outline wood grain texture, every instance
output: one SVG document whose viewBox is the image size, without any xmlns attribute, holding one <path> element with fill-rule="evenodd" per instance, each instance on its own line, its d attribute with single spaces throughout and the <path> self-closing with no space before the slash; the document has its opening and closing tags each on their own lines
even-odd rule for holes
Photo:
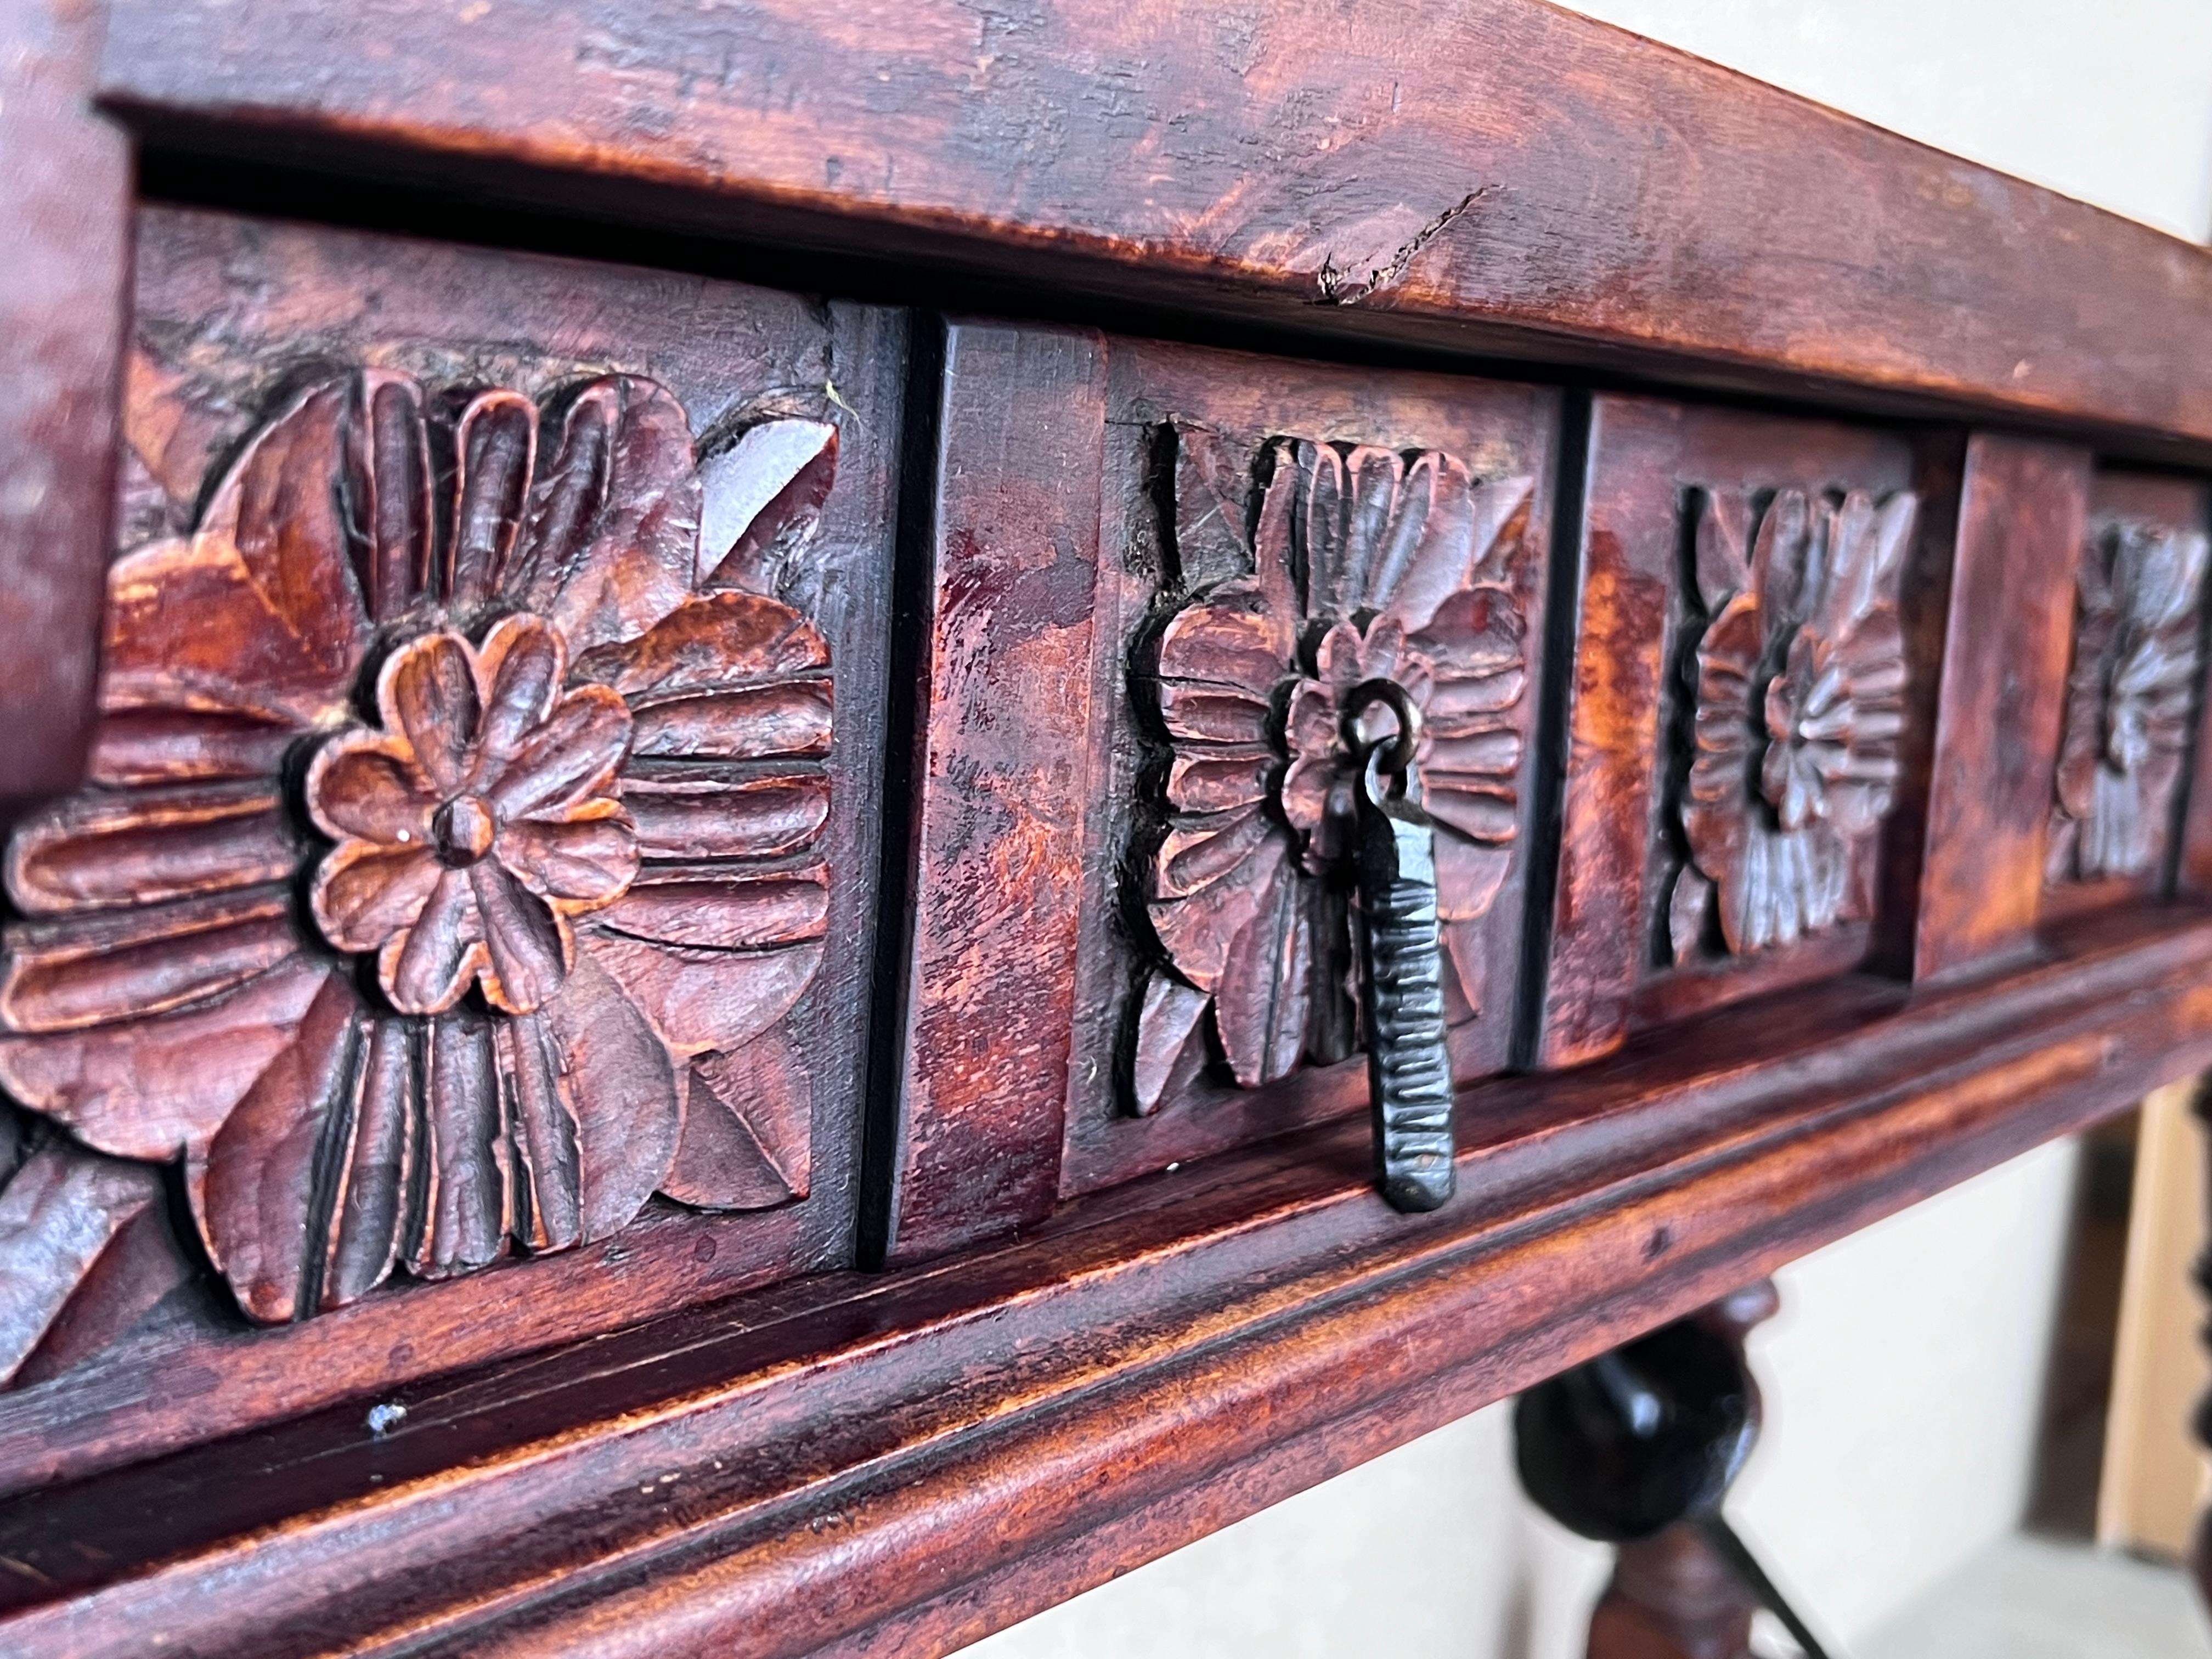
<svg viewBox="0 0 2212 1659">
<path fill-rule="evenodd" d="M 1085 765 L 1106 368 L 1103 342 L 1091 333 L 957 324 L 947 333 L 936 465 L 929 644 L 916 771 L 915 856 L 917 870 L 888 1259 L 907 1261 L 1045 1217 L 1056 1197 L 1075 991 L 1073 972 L 1089 780 Z"/>
<path fill-rule="evenodd" d="M 419 0 L 333 8 L 291 0 L 121 0 L 103 66 L 104 97 L 163 140 L 263 155 L 273 143 L 347 167 L 479 175 L 551 202 L 907 257 L 918 252 L 1196 307 L 1231 307 L 1318 329 L 1626 363 L 1803 388 L 1850 383 L 1876 397 L 1954 402 L 2212 441 L 2212 394 L 2185 368 L 2212 349 L 2212 254 L 1536 0 L 1423 0 L 1344 10 L 1328 0 L 1194 10 L 1162 1 L 1048 0 L 981 15 L 948 0 L 818 6 L 781 0 L 749 10 L 744 27 L 678 0 L 518 0 L 493 15 Z"/>
<path fill-rule="evenodd" d="M 1553 392 L 1507 383 L 1304 363 L 1114 338 L 1100 568 L 1091 670 L 1091 782 L 1063 1195 L 1364 1108 L 1369 1097 L 1350 994 L 1349 872 L 1341 867 L 1351 802 L 1338 704 L 1370 672 L 1405 675 L 1436 732 L 1420 764 L 1431 812 L 1441 819 L 1438 872 L 1450 966 L 1445 979 L 1453 1070 L 1464 1081 L 1504 1069 L 1519 1010 L 1521 933 L 1534 811 L 1534 743 L 1559 400 Z"/>
<path fill-rule="evenodd" d="M 89 1373 L 1 1404 L 9 1480 L 119 1455 L 611 1325 L 787 1272 L 849 1261 L 879 785 L 890 451 L 896 446 L 903 337 L 896 319 L 708 282 L 167 210 L 143 214 L 118 562 L 93 786 L 24 823 L 10 846 L 0 1062 L 11 1091 L 109 1155 L 181 1164 L 189 1224 L 247 1316 L 277 1322 L 360 1305 L 291 1366 L 207 1311 L 132 1338 Z M 624 1282 L 539 1302 L 503 1286 L 420 1310 L 421 1344 L 372 1291 L 397 1274 L 425 1282 L 608 1238 L 649 1205 L 654 1224 L 596 1262 Z M 198 1422 L 164 1377 L 207 1367 Z M 755 1216 L 682 1221 L 670 1201 Z M 859 959 L 826 962 L 824 939 L 841 927 Z M 863 416 L 841 437 L 831 386 Z M 854 707 L 832 719 L 832 667 Z"/>
<path fill-rule="evenodd" d="M 1783 1261 L 2127 1102 L 2156 1077 L 2212 1058 L 2212 924 L 2198 915 L 2100 919 L 2055 941 L 2051 962 L 1969 988 L 1923 992 L 1854 977 L 1771 1008 L 1733 1009 L 1584 1071 L 1481 1085 L 1462 1116 L 1461 1201 L 1425 1218 L 1394 1215 L 1366 1186 L 1366 1126 L 1336 1125 L 1083 1200 L 1025 1240 L 885 1277 L 829 1276 L 400 1397 L 406 1418 L 375 1437 L 354 1407 L 0 1508 L 0 1551 L 34 1569 L 0 1585 L 11 1653 L 123 1654 L 157 1627 L 179 1652 L 252 1658 L 353 1643 L 356 1650 L 517 1655 L 941 1653 L 1725 1293 Z"/>
<path fill-rule="evenodd" d="M 1917 522 L 1914 448 L 1887 433 L 1626 397 L 1595 399 L 1579 553 L 1581 602 L 1541 1060 L 1567 1065 L 1604 1053 L 1634 1025 L 1673 1019 L 1723 1001 L 1848 969 L 1863 956 L 1879 880 L 1879 830 L 1902 778 L 1911 679 L 1896 604 Z M 1846 673 L 1835 655 L 1841 643 L 1857 666 Z"/>
<path fill-rule="evenodd" d="M 1924 977 L 1988 962 L 2027 948 L 2040 912 L 2050 803 L 2047 782 L 2057 744 L 2071 629 L 2069 580 L 2083 533 L 2089 481 L 2088 455 L 2075 447 L 1978 434 L 1966 446 L 1949 585 L 1912 928 L 1910 973 Z"/>
<path fill-rule="evenodd" d="M 94 113 L 88 100 L 105 11 L 88 0 L 6 0 L 0 17 L 0 215 L 11 251 L 0 280 L 0 337 L 9 342 L 0 370 L 0 398 L 10 412 L 0 441 L 0 636 L 17 644 L 0 654 L 0 826 L 33 804 L 76 784 L 92 731 L 100 608 L 116 447 L 117 387 L 129 273 L 131 164 L 126 135 Z"/>
</svg>

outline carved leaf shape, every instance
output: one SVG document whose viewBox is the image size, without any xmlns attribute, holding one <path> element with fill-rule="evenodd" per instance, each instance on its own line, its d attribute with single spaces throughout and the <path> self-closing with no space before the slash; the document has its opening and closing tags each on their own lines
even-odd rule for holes
<svg viewBox="0 0 2212 1659">
<path fill-rule="evenodd" d="M 110 571 L 102 699 L 106 708 L 174 708 L 260 716 L 301 731 L 341 716 L 375 617 L 403 611 L 419 591 L 428 548 L 428 461 L 419 393 L 407 377 L 372 370 L 311 385 L 258 431 L 211 495 L 197 532 L 187 540 L 160 543 L 120 559 Z"/>
<path fill-rule="evenodd" d="M 1182 582 L 1192 589 L 1201 589 L 1253 571 L 1253 556 L 1247 532 L 1250 507 L 1250 477 L 1244 451 L 1218 432 L 1201 425 L 1177 421 L 1171 423 L 1176 442 L 1175 550 Z"/>
<path fill-rule="evenodd" d="M 187 1278 L 189 1270 L 167 1231 L 160 1177 L 149 1167 L 89 1152 L 54 1131 L 36 1129 L 0 1108 L 0 1385 L 52 1370 L 105 1344 Z"/>
<path fill-rule="evenodd" d="M 1255 1087 L 1286 1076 L 1295 1068 L 1304 1046 L 1310 1009 L 1312 941 L 1307 906 L 1294 863 L 1286 859 L 1277 863 L 1255 899 L 1252 917 L 1229 947 L 1215 998 L 1216 1025 L 1233 1075 L 1241 1087 Z"/>
<path fill-rule="evenodd" d="M 673 1168 L 661 1186 L 665 1195 L 698 1208 L 739 1210 L 767 1208 L 806 1195 L 809 1188 L 811 1090 L 806 1073 L 780 1032 L 771 1030 L 730 1053 L 710 1055 L 694 1064 L 683 1133 Z"/>
<path fill-rule="evenodd" d="M 701 588 L 736 587 L 767 596 L 777 593 L 787 562 L 813 536 L 833 483 L 839 448 L 839 430 L 830 423 L 798 418 L 761 422 L 744 431 L 734 445 L 699 462 L 702 507 L 696 585 Z"/>
<path fill-rule="evenodd" d="M 1206 994 L 1165 973 L 1150 973 L 1139 1012 L 1131 1079 L 1133 1108 L 1139 1116 L 1156 1113 L 1176 1073 L 1188 1065 L 1188 1052 L 1194 1042 L 1201 1041 L 1201 1022 L 1211 1000 Z"/>
</svg>

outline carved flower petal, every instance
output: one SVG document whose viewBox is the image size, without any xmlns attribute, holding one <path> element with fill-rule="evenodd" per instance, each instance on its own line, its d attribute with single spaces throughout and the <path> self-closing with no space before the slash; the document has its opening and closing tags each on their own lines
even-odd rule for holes
<svg viewBox="0 0 2212 1659">
<path fill-rule="evenodd" d="M 416 764 L 441 799 L 450 798 L 471 786 L 471 750 L 480 722 L 480 696 L 471 652 L 465 641 L 450 632 L 435 632 L 415 640 L 394 651 L 378 675 L 378 702 L 384 733 L 404 741 Z"/>
<path fill-rule="evenodd" d="M 1492 716 L 1517 704 L 1525 692 L 1527 676 L 1522 669 L 1516 667 L 1470 678 L 1438 680 L 1429 700 L 1426 711 L 1431 729 L 1440 735 L 1474 729 Z"/>
<path fill-rule="evenodd" d="M 1337 702 L 1327 687 L 1314 680 L 1300 680 L 1291 695 L 1285 716 L 1285 735 L 1292 755 L 1318 761 L 1331 757 L 1337 749 L 1340 732 Z"/>
<path fill-rule="evenodd" d="M 542 467 L 532 495 L 526 529 L 503 592 L 522 607 L 550 620 L 576 653 L 638 637 L 690 598 L 698 544 L 701 491 L 694 469 L 691 436 L 683 409 L 665 390 L 647 380 L 618 375 L 594 380 L 568 406 L 556 453 Z"/>
<path fill-rule="evenodd" d="M 1316 678 L 1334 704 L 1359 683 L 1369 678 L 1364 641 L 1359 630 L 1349 622 L 1338 622 L 1329 628 L 1315 648 Z"/>
<path fill-rule="evenodd" d="M 1462 735 L 1437 735 L 1422 768 L 1425 775 L 1441 780 L 1455 775 L 1510 781 L 1517 774 L 1524 748 L 1520 732 L 1510 727 L 1494 727 Z"/>
<path fill-rule="evenodd" d="M 428 1022 L 422 1101 L 422 1156 L 432 1171 L 405 1261 L 410 1273 L 434 1281 L 470 1273 L 507 1255 L 516 1201 L 502 1112 L 496 1030 L 501 1022 L 457 1010 Z"/>
<path fill-rule="evenodd" d="M 830 750 L 833 733 L 832 686 L 826 678 L 758 686 L 718 695 L 700 696 L 649 704 L 634 710 L 633 756 L 728 760 L 824 756 Z"/>
<path fill-rule="evenodd" d="M 1496 844 L 1510 843 L 1518 834 L 1518 814 L 1510 788 L 1470 787 L 1468 781 L 1437 776 L 1425 781 L 1425 804 L 1431 815 L 1442 823 L 1474 840 Z"/>
<path fill-rule="evenodd" d="M 647 859 L 714 860 L 769 857 L 798 850 L 813 843 L 826 824 L 830 803 L 827 777 L 815 772 L 754 777 L 721 778 L 625 775 L 622 800 L 634 823 L 640 851 Z"/>
<path fill-rule="evenodd" d="M 1182 898 L 1229 874 L 1266 841 L 1272 825 L 1267 814 L 1256 805 L 1230 813 L 1177 820 L 1161 845 L 1154 859 L 1154 896 L 1164 899 Z"/>
<path fill-rule="evenodd" d="M 705 1055 L 693 1065 L 682 1136 L 673 1164 L 659 1189 L 667 1196 L 696 1207 L 724 1210 L 765 1209 L 807 1194 L 810 1178 L 811 1091 L 807 1072 L 780 1031 L 769 1030 L 730 1053 Z"/>
<path fill-rule="evenodd" d="M 310 911 L 325 938 L 341 951 L 367 952 L 380 950 L 397 933 L 415 925 L 438 884 L 443 868 L 428 844 L 386 848 L 367 841 L 348 840 L 332 851 L 319 866 L 310 892 Z"/>
<path fill-rule="evenodd" d="M 1179 611 L 1162 632 L 1158 647 L 1158 671 L 1162 678 L 1243 692 L 1265 700 L 1288 671 L 1295 617 L 1279 617 L 1251 579 L 1242 579 L 1217 587 L 1206 600 Z"/>
<path fill-rule="evenodd" d="M 454 505 L 441 590 L 453 611 L 465 612 L 489 601 L 496 592 L 513 561 L 536 459 L 538 416 L 532 401 L 514 391 L 496 387 L 477 394 L 462 412 L 454 431 L 455 477 L 452 485 Z"/>
<path fill-rule="evenodd" d="M 620 895 L 637 874 L 639 858 L 635 833 L 627 818 L 614 814 L 567 822 L 521 820 L 501 829 L 493 848 L 497 860 L 536 892 L 550 899 L 568 902 L 568 908 L 600 905 Z"/>
<path fill-rule="evenodd" d="M 1158 682 L 1161 716 L 1170 738 L 1199 742 L 1258 744 L 1266 741 L 1271 706 L 1266 698 L 1246 693 L 1164 680 Z M 1308 688 L 1302 683 L 1301 694 Z"/>
<path fill-rule="evenodd" d="M 595 927 L 663 944 L 727 951 L 762 950 L 820 939 L 826 933 L 828 905 L 827 871 L 818 866 L 800 872 L 722 881 L 684 880 L 639 885 L 593 919 Z"/>
<path fill-rule="evenodd" d="M 583 949 L 619 982 L 674 1053 L 686 1056 L 743 1044 L 783 1020 L 817 973 L 824 950 L 820 941 L 755 951 L 713 951 L 658 944 L 592 927 L 586 929 Z"/>
<path fill-rule="evenodd" d="M 1440 683 L 1523 668 L 1526 659 L 1526 621 L 1511 592 L 1500 586 L 1481 584 L 1455 592 L 1441 601 L 1424 629 L 1413 637 L 1413 648 L 1431 664 Z"/>
<path fill-rule="evenodd" d="M 245 1313 L 261 1322 L 287 1322 L 313 1312 L 322 1298 L 322 1280 L 335 1223 L 334 1203 L 343 1193 L 327 1179 L 332 1165 L 346 1169 L 365 1042 L 365 1012 L 350 983 L 339 975 L 325 981 L 291 1041 L 273 1057 L 215 1135 L 186 1188 L 210 1257 L 229 1282 Z"/>
<path fill-rule="evenodd" d="M 578 657 L 574 678 L 609 685 L 634 702 L 723 691 L 820 674 L 830 666 L 830 650 L 818 631 L 799 612 L 776 599 L 732 591 L 688 601 L 638 639 L 592 651 Z"/>
<path fill-rule="evenodd" d="M 1181 974 L 1203 991 L 1217 988 L 1233 939 L 1253 920 L 1263 901 L 1273 896 L 1281 867 L 1288 862 L 1292 850 L 1290 831 L 1270 824 L 1268 833 L 1231 878 L 1218 879 L 1182 898 L 1155 898 L 1147 908 L 1155 931 Z"/>
<path fill-rule="evenodd" d="M 1371 446 L 1355 447 L 1344 463 L 1350 493 L 1341 570 L 1332 593 L 1316 607 L 1346 612 L 1378 607 L 1398 582 L 1428 511 L 1430 493 L 1417 478 L 1408 489 L 1405 462 L 1395 452 Z"/>
<path fill-rule="evenodd" d="M 1308 614 L 1315 616 L 1342 615 L 1352 609 L 1346 583 L 1346 510 L 1352 487 L 1342 455 L 1333 445 L 1295 439 L 1291 446 L 1299 485 L 1297 503 L 1298 538 L 1308 597 Z"/>
<path fill-rule="evenodd" d="M 550 999 L 562 983 L 574 957 L 574 944 L 565 916 L 530 890 L 493 858 L 471 866 L 468 873 L 482 921 L 487 961 L 480 976 L 486 999 L 495 1006 L 514 1015 L 531 1012 Z"/>
<path fill-rule="evenodd" d="M 1407 495 L 1426 484 L 1433 497 L 1405 574 L 1387 602 L 1389 612 L 1402 623 L 1410 635 L 1427 630 L 1444 602 L 1473 578 L 1497 574 L 1522 535 L 1533 492 L 1532 480 L 1520 476 L 1491 480 L 1470 489 L 1465 466 L 1452 458 L 1437 455 L 1432 471 L 1418 465 L 1407 481 Z"/>
<path fill-rule="evenodd" d="M 1510 841 L 1470 840 L 1447 829 L 1436 836 L 1439 918 L 1445 922 L 1473 921 L 1489 913 L 1512 863 Z"/>
<path fill-rule="evenodd" d="M 47 921 L 20 921 L 7 929 L 4 964 L 0 964 L 0 1023 L 15 1031 L 55 1031 L 154 1014 L 220 994 L 275 967 L 296 951 L 288 890 L 279 884 L 122 910 L 84 913 Z"/>
<path fill-rule="evenodd" d="M 1342 769 L 1334 758 L 1302 756 L 1291 763 L 1282 781 L 1280 796 L 1284 815 L 1294 828 L 1309 836 L 1319 831 Z"/>
<path fill-rule="evenodd" d="M 0 1039 L 0 1084 L 16 1100 L 70 1127 L 85 1143 L 116 1156 L 161 1162 L 204 1146 L 272 1057 L 288 1046 L 318 991 L 339 969 L 333 964 L 296 954 L 274 969 L 223 995 L 169 1012 L 74 1032 Z"/>
<path fill-rule="evenodd" d="M 85 791 L 33 814 L 18 827 L 9 843 L 6 857 L 7 890 L 16 904 L 27 913 L 44 914 L 133 905 L 269 883 L 290 874 L 299 851 L 284 827 L 278 793 L 271 783 L 256 782 L 166 786 L 119 792 Z"/>
<path fill-rule="evenodd" d="M 122 704 L 212 702 L 282 715 L 306 729 L 342 710 L 371 637 L 372 615 L 394 616 L 413 600 L 428 544 L 427 475 L 418 391 L 405 376 L 374 371 L 325 380 L 306 388 L 254 435 L 214 492 L 191 541 L 161 544 L 119 561 L 111 572 L 106 678 L 109 696 Z"/>
<path fill-rule="evenodd" d="M 405 740 L 378 733 L 354 731 L 331 741 L 318 752 L 306 775 L 304 793 L 309 813 L 318 828 L 334 839 L 355 837 L 387 846 L 422 848 L 430 844 L 432 818 L 442 801 L 415 764 Z"/>
<path fill-rule="evenodd" d="M 566 652 L 556 632 L 538 617 L 514 615 L 500 621 L 487 635 L 477 653 L 477 670 L 484 707 L 475 773 L 480 782 L 498 776 L 500 770 L 554 711 L 566 670 Z"/>
<path fill-rule="evenodd" d="M 1265 799 L 1270 778 L 1279 762 L 1271 748 L 1198 745 L 1174 756 L 1166 786 L 1167 799 L 1178 811 L 1203 813 L 1227 811 Z"/>
<path fill-rule="evenodd" d="M 483 781 L 487 795 L 502 823 L 526 817 L 554 817 L 564 816 L 593 797 L 608 792 L 625 757 L 631 735 L 632 717 L 620 696 L 609 688 L 589 684 L 569 692 L 499 773 Z"/>
<path fill-rule="evenodd" d="M 86 771 L 89 782 L 112 786 L 156 785 L 195 781 L 262 779 L 277 776 L 301 729 L 291 722 L 252 711 L 108 706 L 100 720 Z"/>
<path fill-rule="evenodd" d="M 467 871 L 440 867 L 419 916 L 407 929 L 386 939 L 379 954 L 379 980 L 394 1006 L 404 1013 L 428 1014 L 453 1007 L 486 958 L 482 922 Z"/>
<path fill-rule="evenodd" d="M 1182 581 L 1195 590 L 1239 574 L 1251 568 L 1252 558 L 1249 533 L 1251 483 L 1249 447 L 1233 446 L 1219 433 L 1190 422 L 1173 421 L 1176 446 L 1175 549 Z"/>
</svg>

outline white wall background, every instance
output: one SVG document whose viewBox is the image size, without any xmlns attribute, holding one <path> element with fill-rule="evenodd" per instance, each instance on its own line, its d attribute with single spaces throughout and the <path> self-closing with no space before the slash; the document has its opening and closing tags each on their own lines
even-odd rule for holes
<svg viewBox="0 0 2212 1659">
<path fill-rule="evenodd" d="M 1778 1276 L 1784 1310 L 1751 1345 L 1768 1401 L 1768 1428 L 1730 1510 L 1819 1624 L 1843 1643 L 1863 1635 L 2015 1524 L 2024 1509 L 2076 1161 L 2071 1145 L 2042 1150 L 1796 1264 Z M 969 1649 L 975 1659 L 1339 1659 L 1387 1652 L 1400 1659 L 1579 1659 L 1588 1607 L 1602 1584 L 1608 1554 L 1555 1529 L 1522 1499 L 1512 1471 L 1508 1404 L 1486 1410 Z M 2212 232 L 2212 0 L 1586 0 L 1573 9 L 1648 34 L 1928 142 L 2197 240 Z"/>
</svg>

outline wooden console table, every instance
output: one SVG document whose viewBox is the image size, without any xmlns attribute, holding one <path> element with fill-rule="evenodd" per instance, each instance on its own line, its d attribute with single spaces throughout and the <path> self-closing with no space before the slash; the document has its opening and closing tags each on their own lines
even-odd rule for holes
<svg viewBox="0 0 2212 1659">
<path fill-rule="evenodd" d="M 1791 1258 L 2212 1062 L 2212 793 L 2203 772 L 2212 255 L 1531 0 L 1191 7 L 762 0 L 7 0 L 0 5 L 0 793 L 10 804 L 0 988 L 0 1650 L 26 1655 L 938 1655 L 1746 1285 Z M 1401 1214 L 1371 1184 L 1359 909 L 1344 872 L 1365 696 L 1389 704 L 1434 825 L 1437 995 L 1456 1099 L 1455 1195 Z"/>
</svg>

